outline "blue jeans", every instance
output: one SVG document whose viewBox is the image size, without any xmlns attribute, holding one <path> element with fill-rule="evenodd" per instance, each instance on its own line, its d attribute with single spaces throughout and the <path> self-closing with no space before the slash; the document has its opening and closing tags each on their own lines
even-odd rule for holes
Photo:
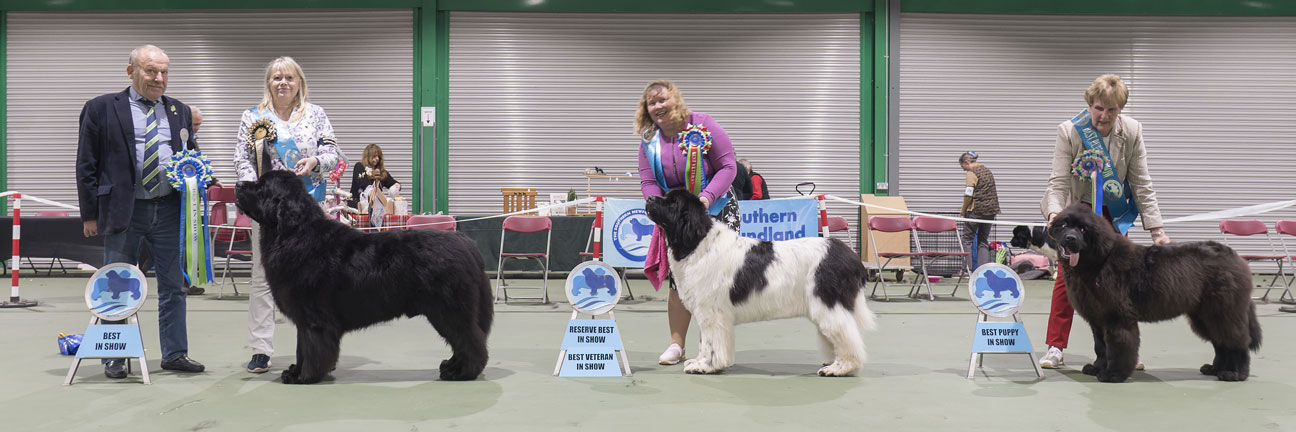
<svg viewBox="0 0 1296 432">
<path fill-rule="evenodd" d="M 174 194 L 165 199 L 156 201 L 136 200 L 130 222 L 126 231 L 104 236 L 105 264 L 122 262 L 137 265 L 141 242 L 148 242 L 154 263 L 157 282 L 155 289 L 158 298 L 159 320 L 159 340 L 163 360 L 169 360 L 187 354 L 186 299 L 184 292 L 179 253 L 180 233 L 179 223 L 180 211 L 180 199 Z"/>
</svg>

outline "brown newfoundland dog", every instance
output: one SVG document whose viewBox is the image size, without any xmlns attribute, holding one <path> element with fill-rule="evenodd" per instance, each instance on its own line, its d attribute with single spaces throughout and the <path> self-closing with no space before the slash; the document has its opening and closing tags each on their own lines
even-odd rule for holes
<svg viewBox="0 0 1296 432">
<path fill-rule="evenodd" d="M 1110 223 L 1086 205 L 1076 203 L 1055 218 L 1048 232 L 1056 241 L 1071 304 L 1090 325 L 1094 336 L 1095 362 L 1084 366 L 1083 373 L 1096 376 L 1102 382 L 1123 382 L 1131 375 L 1137 361 L 1140 340 L 1138 322 L 1157 322 L 1187 315 L 1191 329 L 1202 338 L 1212 343 L 1215 353 L 1213 361 L 1200 367 L 1201 373 L 1215 376 L 1224 381 L 1243 381 L 1249 377 L 1249 351 L 1259 350 L 1261 333 L 1251 295 L 1253 282 L 1248 265 L 1229 247 L 1213 241 L 1184 243 L 1150 247 L 1138 245 L 1119 234 Z"/>
</svg>

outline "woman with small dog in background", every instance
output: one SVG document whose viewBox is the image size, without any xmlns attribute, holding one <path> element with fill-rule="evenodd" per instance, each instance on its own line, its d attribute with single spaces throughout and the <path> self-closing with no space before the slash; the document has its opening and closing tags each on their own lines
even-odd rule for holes
<svg viewBox="0 0 1296 432">
<path fill-rule="evenodd" d="M 245 111 L 242 116 L 234 158 L 238 181 L 255 181 L 264 173 L 273 170 L 293 171 L 302 181 L 303 185 L 317 202 L 323 202 L 326 188 L 325 175 L 337 166 L 339 155 L 333 128 L 322 107 L 308 102 L 307 82 L 301 67 L 290 57 L 278 57 L 266 66 L 262 101 L 256 106 Z M 252 373 L 262 373 L 268 370 L 273 352 L 274 316 L 275 305 L 262 266 L 260 245 L 261 225 L 253 220 L 251 234 L 253 254 L 249 296 L 248 345 L 254 351 L 246 370 Z M 304 273 L 313 269 L 303 268 Z"/>
<path fill-rule="evenodd" d="M 380 192 L 386 195 L 394 195 L 399 194 L 401 186 L 385 168 L 385 161 L 381 147 L 376 144 L 370 144 L 365 147 L 360 161 L 355 164 L 353 172 L 352 183 L 350 190 L 351 197 L 348 203 L 350 207 L 360 209 L 358 205 L 362 202 L 368 206 L 375 192 Z M 361 209 L 362 214 L 368 209 Z"/>
<path fill-rule="evenodd" d="M 974 152 L 966 152 L 959 157 L 959 164 L 966 173 L 966 184 L 962 207 L 959 214 L 966 218 L 982 220 L 994 220 L 1000 209 L 995 180 L 992 171 L 987 167 L 977 162 L 979 156 Z M 973 269 L 991 261 L 993 257 L 989 245 L 990 223 L 981 223 L 965 222 L 961 242 L 972 255 L 971 265 Z"/>
<path fill-rule="evenodd" d="M 1094 205 L 1093 186 L 1089 176 L 1081 168 L 1088 158 L 1105 161 L 1099 169 L 1103 174 L 1104 190 L 1109 185 L 1118 191 L 1113 199 L 1113 190 L 1104 193 L 1103 216 L 1114 224 L 1119 232 L 1126 235 L 1135 217 L 1141 217 L 1144 229 L 1150 232 L 1154 245 L 1163 245 L 1171 242 L 1162 226 L 1162 220 L 1147 163 L 1147 156 L 1143 141 L 1141 123 L 1121 113 L 1128 100 L 1129 90 L 1118 75 L 1108 74 L 1097 78 L 1086 91 L 1084 97 L 1088 107 L 1073 119 L 1059 123 L 1052 164 L 1052 172 L 1041 205 L 1042 212 L 1049 223 L 1069 205 L 1079 202 Z M 1046 341 L 1049 349 L 1039 361 L 1040 367 L 1053 369 L 1063 364 L 1063 350 L 1067 347 L 1074 313 L 1059 266 L 1052 297 Z M 1091 139 L 1088 146 L 1078 129 L 1092 128 L 1102 139 Z M 1144 369 L 1142 362 L 1137 362 L 1136 370 Z M 1103 170 L 1107 165 L 1109 160 L 1112 170 Z"/>
<path fill-rule="evenodd" d="M 663 196 L 670 190 L 685 189 L 697 195 L 710 210 L 713 218 L 725 224 L 734 231 L 739 231 L 740 225 L 736 195 L 731 188 L 737 172 L 733 147 L 725 130 L 710 116 L 704 113 L 690 111 L 676 86 L 669 80 L 657 80 L 648 84 L 642 92 L 635 118 L 635 129 L 641 140 L 638 162 L 643 197 Z M 682 303 L 672 278 L 668 296 L 668 315 L 671 343 L 658 359 L 661 365 L 677 365 L 684 357 L 685 338 L 692 316 Z M 658 273 L 657 263 L 669 265 L 656 259 L 666 253 L 664 239 L 659 230 L 654 230 L 644 270 L 656 288 L 661 279 L 652 276 Z M 681 137 L 691 131 L 699 131 L 704 128 L 710 137 L 709 142 L 684 143 Z"/>
</svg>

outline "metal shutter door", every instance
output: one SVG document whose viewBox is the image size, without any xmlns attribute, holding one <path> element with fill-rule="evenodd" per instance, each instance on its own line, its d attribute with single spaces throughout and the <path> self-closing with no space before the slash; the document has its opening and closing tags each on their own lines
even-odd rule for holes
<svg viewBox="0 0 1296 432">
<path fill-rule="evenodd" d="M 1238 17 L 965 15 L 902 13 L 900 70 L 900 191 L 913 210 L 956 210 L 961 202 L 963 175 L 956 162 L 963 151 L 974 150 L 995 173 L 1005 220 L 1042 221 L 1038 208 L 1050 170 L 1056 125 L 1084 109 L 1083 92 L 1102 73 L 1119 73 L 1131 89 L 1130 101 L 1124 111 L 1143 123 L 1150 168 L 1163 215 L 1166 219 L 1220 209 L 1296 198 L 1296 73 L 1296 18 Z M 1220 239 L 1217 221 L 1168 224 L 1167 231 L 1176 242 Z M 1272 226 L 1274 220 L 1296 218 L 1296 208 L 1255 216 Z M 1150 245 L 1150 238 L 1138 223 L 1130 239 Z M 1012 227 L 999 227 L 997 240 L 1009 240 Z M 1268 247 L 1260 239 L 1232 244 Z"/>
<path fill-rule="evenodd" d="M 771 185 L 774 197 L 797 195 L 792 186 L 805 180 L 818 183 L 817 193 L 857 196 L 859 172 L 859 14 L 689 14 L 501 13 L 452 12 L 450 17 L 449 124 L 449 204 L 453 214 L 497 214 L 502 208 L 499 187 L 534 186 L 542 196 L 574 188 L 584 197 L 584 169 L 597 166 L 611 173 L 637 172 L 638 139 L 632 126 L 640 91 L 651 80 L 665 78 L 677 82 L 690 109 L 711 114 L 730 135 L 739 158 L 747 158 Z M 853 208 L 834 204 L 831 213 L 858 219 Z M 640 198 L 636 182 L 619 197 Z"/>
<path fill-rule="evenodd" d="M 167 94 L 204 111 L 204 123 L 197 138 L 221 181 L 229 185 L 236 179 L 232 159 L 241 112 L 261 102 L 265 65 L 276 56 L 291 56 L 302 66 L 307 79 L 310 101 L 324 107 L 350 164 L 358 161 L 365 144 L 381 144 L 394 177 L 408 188 L 412 184 L 413 15 L 411 10 L 281 11 L 242 11 L 69 13 L 7 13 L 7 100 L 8 188 L 76 206 L 77 200 L 74 170 L 79 113 L 85 101 L 102 94 L 119 92 L 131 84 L 124 71 L 131 48 L 148 43 L 166 50 L 172 62 Z M 42 211 L 51 207 L 31 202 L 27 207 Z"/>
</svg>

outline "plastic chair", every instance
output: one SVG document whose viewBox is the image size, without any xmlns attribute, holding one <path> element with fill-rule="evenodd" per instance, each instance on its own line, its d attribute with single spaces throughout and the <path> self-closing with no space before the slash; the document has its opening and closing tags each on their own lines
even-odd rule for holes
<svg viewBox="0 0 1296 432">
<path fill-rule="evenodd" d="M 622 282 L 624 297 L 629 300 L 634 300 L 635 298 L 631 290 L 626 273 L 631 269 L 623 267 L 613 267 L 618 274 Z M 578 257 L 583 261 L 589 260 L 593 258 L 592 245 L 592 241 L 594 237 L 594 224 L 592 221 L 589 233 L 587 237 L 586 247 L 584 252 L 578 252 Z M 607 256 L 605 247 L 600 256 Z"/>
<path fill-rule="evenodd" d="M 235 296 L 240 295 L 237 288 L 240 282 L 235 280 L 231 271 L 231 260 L 235 255 L 250 261 L 253 257 L 250 243 L 247 249 L 236 249 L 236 243 L 248 242 L 250 238 L 251 218 L 238 211 L 235 202 L 235 190 L 233 186 L 213 186 L 208 187 L 208 201 L 212 203 L 212 208 L 207 221 L 211 225 L 213 247 L 224 247 L 226 256 L 218 287 L 218 299 L 223 297 L 223 290 L 227 283 L 232 287 Z M 221 227 L 217 225 L 228 225 L 228 212 L 232 205 L 236 213 L 234 228 Z M 251 284 L 248 280 L 242 284 Z"/>
<path fill-rule="evenodd" d="M 506 259 L 535 260 L 543 269 L 543 286 L 514 286 L 513 289 L 539 289 L 543 291 L 539 297 L 514 297 L 525 300 L 540 300 L 542 304 L 548 304 L 548 291 L 547 287 L 549 268 L 549 254 L 552 235 L 552 222 L 547 216 L 516 215 L 507 217 L 502 224 L 499 260 L 497 265 L 496 288 L 495 302 L 508 301 L 508 285 L 504 277 L 503 265 Z M 525 233 L 546 232 L 545 252 L 505 252 L 506 236 L 508 232 Z"/>
<path fill-rule="evenodd" d="M 827 216 L 827 222 L 829 233 L 835 232 L 846 231 L 847 235 L 847 244 L 852 250 L 857 252 L 854 236 L 847 219 L 841 216 Z"/>
<path fill-rule="evenodd" d="M 921 254 L 919 258 L 922 278 L 930 299 L 934 300 L 936 295 L 932 293 L 928 265 L 939 259 L 948 258 L 958 258 L 959 262 L 963 263 L 963 271 L 959 273 L 958 277 L 950 293 L 941 295 L 953 297 L 970 273 L 968 262 L 971 253 L 963 250 L 961 241 L 955 242 L 957 250 L 937 250 L 929 245 L 925 246 L 921 243 L 919 236 L 914 232 L 914 243 Z M 954 220 L 945 218 L 929 216 L 916 216 L 913 220 L 914 230 L 930 233 L 954 232 L 955 238 L 959 237 L 958 225 Z"/>
<path fill-rule="evenodd" d="M 1225 219 L 1220 221 L 1219 228 L 1225 244 L 1237 250 L 1238 248 L 1228 243 L 1229 236 L 1244 236 L 1263 235 L 1268 243 L 1269 249 L 1267 253 L 1245 253 L 1239 252 L 1240 256 L 1250 264 L 1260 262 L 1274 262 L 1278 265 L 1277 273 L 1273 275 L 1268 285 L 1259 284 L 1255 285 L 1255 289 L 1264 289 L 1265 293 L 1259 297 L 1252 297 L 1256 300 L 1266 301 L 1270 291 L 1281 288 L 1285 290 L 1290 283 L 1284 271 L 1284 264 L 1288 259 L 1288 255 L 1278 254 L 1272 238 L 1269 234 L 1267 227 L 1263 222 L 1255 219 Z M 1252 271 L 1253 276 L 1263 274 L 1256 272 L 1253 266 Z M 1288 295 L 1289 291 L 1284 291 L 1284 296 Z M 1279 285 L 1280 278 L 1283 282 Z"/>
<path fill-rule="evenodd" d="M 61 258 L 55 257 L 51 259 L 49 267 L 47 269 L 47 276 L 52 276 L 52 271 L 55 264 L 58 264 L 63 274 L 67 274 L 67 270 L 62 261 Z M 35 217 L 69 217 L 68 213 L 64 211 L 40 211 L 35 214 Z M 23 256 L 36 273 L 39 274 L 39 270 L 32 260 L 30 256 Z"/>
<path fill-rule="evenodd" d="M 455 216 L 439 214 L 437 215 L 411 215 L 406 224 L 411 229 L 427 229 L 449 231 L 457 231 L 457 224 Z"/>
<path fill-rule="evenodd" d="M 1280 220 L 1275 223 L 1275 231 L 1278 235 L 1279 241 L 1284 253 L 1288 265 L 1296 265 L 1296 256 L 1291 252 L 1296 249 L 1289 248 L 1286 244 L 1286 236 L 1296 236 L 1296 220 Z M 1282 295 L 1280 295 L 1279 302 L 1291 303 L 1296 302 L 1296 296 L 1293 296 L 1291 289 L 1292 284 L 1296 281 L 1296 268 L 1292 267 L 1287 267 L 1292 270 L 1292 274 L 1288 275 L 1287 284 Z"/>
<path fill-rule="evenodd" d="M 879 265 L 877 279 L 873 286 L 870 297 L 878 299 L 878 286 L 882 285 L 882 299 L 889 300 L 888 291 L 890 287 L 883 275 L 892 261 L 898 258 L 905 258 L 916 259 L 920 257 L 920 253 L 914 252 L 881 252 L 877 245 L 876 236 L 870 235 L 870 239 L 874 251 L 877 251 L 877 256 L 886 260 Z M 891 215 L 869 216 L 868 224 L 869 230 L 885 233 L 913 232 L 913 225 L 908 216 Z M 908 296 L 913 296 L 919 282 L 916 278 L 914 283 L 910 285 Z M 890 269 L 899 271 L 900 269 L 893 267 Z"/>
</svg>

